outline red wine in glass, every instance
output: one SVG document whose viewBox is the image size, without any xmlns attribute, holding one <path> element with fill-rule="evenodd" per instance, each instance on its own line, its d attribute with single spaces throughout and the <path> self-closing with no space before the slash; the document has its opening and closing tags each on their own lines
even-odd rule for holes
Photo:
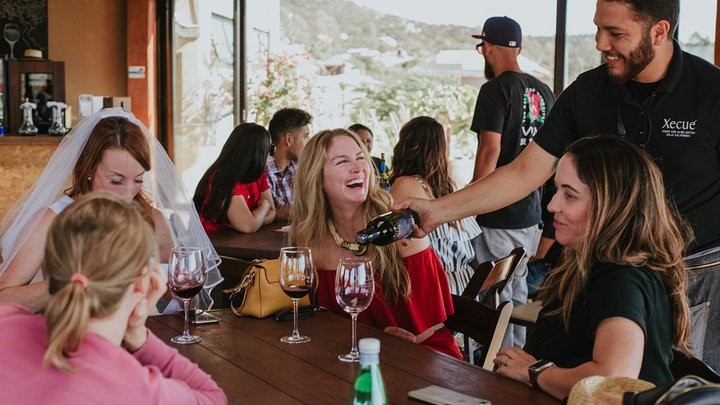
<svg viewBox="0 0 720 405">
<path fill-rule="evenodd" d="M 193 286 L 177 286 L 179 287 L 172 286 L 170 287 L 172 294 L 182 299 L 190 299 L 197 295 L 203 287 L 203 284 L 198 284 Z"/>
<path fill-rule="evenodd" d="M 174 247 L 171 251 L 170 261 L 168 267 L 168 286 L 173 295 L 178 299 L 182 300 L 184 309 L 184 327 L 183 334 L 172 338 L 171 341 L 180 344 L 187 344 L 201 342 L 201 337 L 189 334 L 189 300 L 200 292 L 204 285 L 206 274 L 206 267 L 202 250 L 196 247 Z"/>
<path fill-rule="evenodd" d="M 291 285 L 287 286 L 283 286 L 282 289 L 286 295 L 294 299 L 298 299 L 302 298 L 310 292 L 311 288 L 305 285 L 301 286 L 297 285 Z"/>
<path fill-rule="evenodd" d="M 292 334 L 281 338 L 281 342 L 293 344 L 298 343 L 305 343 L 310 341 L 309 337 L 300 334 L 298 328 L 298 310 L 299 300 L 310 292 L 314 284 L 316 276 L 310 248 L 306 247 L 285 247 L 280 250 L 279 265 L 279 279 L 281 288 L 286 294 L 292 298 L 293 306 L 293 320 L 294 322 Z"/>
</svg>

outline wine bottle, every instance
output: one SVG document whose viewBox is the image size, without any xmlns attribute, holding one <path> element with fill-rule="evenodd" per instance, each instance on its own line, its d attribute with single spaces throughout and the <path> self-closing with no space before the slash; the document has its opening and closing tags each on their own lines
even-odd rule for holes
<svg viewBox="0 0 720 405">
<path fill-rule="evenodd" d="M 383 246 L 411 235 L 413 231 L 413 225 L 420 223 L 418 215 L 416 212 L 410 209 L 400 209 L 402 210 L 388 212 L 380 215 L 369 222 L 364 230 L 357 232 L 356 237 L 357 244 L 365 245 L 371 243 L 379 246 Z"/>
<path fill-rule="evenodd" d="M 379 365 L 380 340 L 373 338 L 364 338 L 359 341 L 360 363 L 358 374 L 353 385 L 353 391 L 348 405 L 386 405 L 388 401 Z"/>
</svg>

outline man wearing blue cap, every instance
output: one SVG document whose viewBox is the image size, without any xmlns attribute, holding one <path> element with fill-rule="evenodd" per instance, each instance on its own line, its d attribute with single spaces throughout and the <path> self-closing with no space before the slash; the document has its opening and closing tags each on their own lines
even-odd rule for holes
<svg viewBox="0 0 720 405">
<path fill-rule="evenodd" d="M 478 146 L 473 177 L 473 181 L 484 177 L 496 169 L 509 163 L 529 144 L 540 127 L 554 102 L 555 98 L 550 88 L 535 77 L 521 71 L 517 59 L 521 51 L 522 37 L 521 26 L 509 17 L 490 17 L 484 24 L 482 34 L 472 36 L 483 41 L 475 47 L 485 60 L 485 75 L 488 80 L 481 88 L 477 100 L 471 129 L 478 134 Z M 541 234 L 541 222 L 540 189 L 536 189 L 524 198 L 502 209 L 477 216 L 477 221 L 483 232 L 473 240 L 478 263 L 499 259 L 508 255 L 515 247 L 523 246 L 527 253 L 516 269 L 512 278 L 500 295 L 500 302 L 511 300 L 515 306 L 526 303 L 528 291 L 526 279 L 528 258 L 534 254 Z M 510 325 L 502 346 L 523 346 L 525 339 L 525 327 Z"/>
</svg>

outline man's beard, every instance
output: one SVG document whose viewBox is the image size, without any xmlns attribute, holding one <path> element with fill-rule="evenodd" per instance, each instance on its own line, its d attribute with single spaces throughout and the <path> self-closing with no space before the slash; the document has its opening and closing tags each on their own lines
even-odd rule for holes
<svg viewBox="0 0 720 405">
<path fill-rule="evenodd" d="M 487 60 L 485 60 L 485 65 L 484 72 L 486 80 L 488 80 L 488 81 L 496 77 L 493 69 L 491 65 L 489 64 Z"/>
<path fill-rule="evenodd" d="M 608 68 L 608 73 L 611 79 L 620 84 L 623 84 L 637 76 L 644 69 L 645 69 L 654 58 L 655 54 L 649 34 L 649 32 L 644 35 L 636 50 L 631 51 L 627 58 L 622 57 L 625 63 L 625 70 L 614 75 Z"/>
</svg>

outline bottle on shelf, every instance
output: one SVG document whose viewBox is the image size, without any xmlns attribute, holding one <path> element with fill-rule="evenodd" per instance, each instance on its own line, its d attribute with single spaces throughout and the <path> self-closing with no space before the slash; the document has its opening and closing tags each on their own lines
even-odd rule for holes
<svg viewBox="0 0 720 405">
<path fill-rule="evenodd" d="M 380 369 L 379 363 L 380 341 L 375 338 L 364 338 L 359 340 L 360 363 L 359 370 L 353 386 L 353 393 L 347 405 L 386 405 L 388 401 Z"/>
<path fill-rule="evenodd" d="M 52 115 L 51 124 L 48 131 L 50 135 L 58 136 L 65 135 L 68 131 L 65 125 L 62 111 L 67 108 L 67 104 L 62 102 L 50 101 L 46 103 L 48 107 L 52 109 Z"/>
<path fill-rule="evenodd" d="M 413 225 L 419 225 L 420 223 L 418 214 L 414 211 L 408 208 L 395 211 L 392 211 L 382 214 L 371 220 L 363 230 L 357 232 L 356 237 L 357 244 L 365 245 L 371 243 L 379 246 L 383 246 L 404 238 L 412 234 L 413 230 Z"/>
<path fill-rule="evenodd" d="M 27 98 L 26 98 L 24 103 L 21 104 L 20 107 L 23 111 L 23 121 L 18 131 L 20 135 L 25 136 L 30 136 L 38 134 L 38 128 L 34 124 L 32 111 L 38 107 L 35 103 L 29 102 Z"/>
<path fill-rule="evenodd" d="M 389 191 L 390 187 L 389 170 L 387 164 L 385 160 L 385 154 L 381 152 L 380 162 L 378 168 L 378 174 L 379 172 L 378 178 L 379 186 L 385 190 Z"/>
</svg>

